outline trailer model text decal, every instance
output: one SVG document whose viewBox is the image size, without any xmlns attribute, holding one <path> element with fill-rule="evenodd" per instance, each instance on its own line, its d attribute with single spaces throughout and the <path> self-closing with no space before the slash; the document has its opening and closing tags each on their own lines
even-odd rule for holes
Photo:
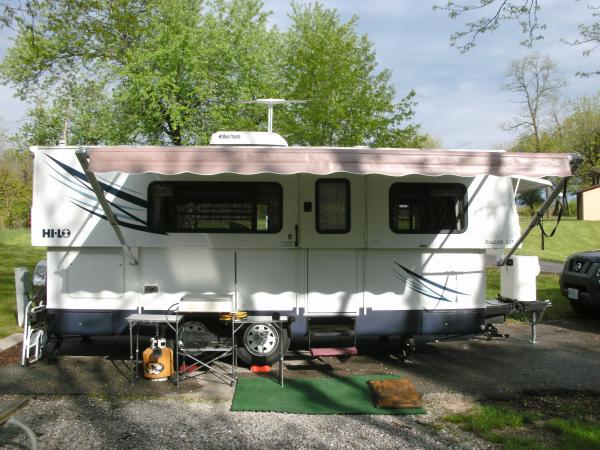
<svg viewBox="0 0 600 450">
<path fill-rule="evenodd" d="M 454 290 L 428 279 L 422 275 L 416 273 L 412 271 L 395 261 L 393 262 L 400 270 L 396 268 L 392 268 L 392 270 L 400 280 L 404 281 L 407 287 L 413 291 L 432 299 L 450 302 L 454 301 L 445 296 L 449 293 L 461 295 L 469 295 L 464 293 Z"/>
<path fill-rule="evenodd" d="M 45 228 L 43 229 L 42 230 L 42 237 L 45 238 L 69 238 L 71 234 L 71 230 L 67 228 L 63 229 L 59 229 Z"/>
</svg>

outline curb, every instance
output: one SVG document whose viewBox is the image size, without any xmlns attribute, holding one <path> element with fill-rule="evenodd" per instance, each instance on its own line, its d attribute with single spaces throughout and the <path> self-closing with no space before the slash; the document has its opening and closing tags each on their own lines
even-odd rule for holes
<svg viewBox="0 0 600 450">
<path fill-rule="evenodd" d="M 23 333 L 15 333 L 11 335 L 4 338 L 0 339 L 0 352 L 8 349 L 22 342 L 23 340 Z"/>
</svg>

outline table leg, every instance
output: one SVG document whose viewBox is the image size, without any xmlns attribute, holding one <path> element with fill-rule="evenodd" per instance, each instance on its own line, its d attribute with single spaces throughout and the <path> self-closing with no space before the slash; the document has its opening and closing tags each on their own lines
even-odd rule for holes
<svg viewBox="0 0 600 450">
<path fill-rule="evenodd" d="M 176 332 L 175 341 L 174 346 L 175 344 L 176 360 L 175 374 L 176 380 L 176 388 L 180 387 L 179 386 L 179 332 L 179 321 L 176 313 Z"/>
<path fill-rule="evenodd" d="M 134 381 L 134 366 L 135 368 L 133 361 L 133 343 L 132 328 L 132 324 L 133 323 L 129 322 L 129 331 L 130 357 L 131 377 L 131 382 L 133 385 Z"/>
<path fill-rule="evenodd" d="M 279 373 L 280 383 L 282 387 L 284 386 L 283 373 L 283 363 L 284 359 L 283 348 L 283 328 L 281 320 L 279 323 L 280 343 L 280 352 L 279 369 Z"/>
<path fill-rule="evenodd" d="M 139 327 L 137 323 L 136 324 L 136 342 L 135 361 L 135 374 L 137 377 L 138 371 L 139 357 Z"/>
</svg>

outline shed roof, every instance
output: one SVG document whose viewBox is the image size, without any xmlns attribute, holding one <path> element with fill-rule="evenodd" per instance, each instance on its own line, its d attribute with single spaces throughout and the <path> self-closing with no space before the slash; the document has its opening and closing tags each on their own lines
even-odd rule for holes
<svg viewBox="0 0 600 450">
<path fill-rule="evenodd" d="M 581 189 L 575 192 L 577 193 L 577 194 L 600 188 L 600 184 L 595 184 L 597 185 L 593 185 L 586 188 Z"/>
</svg>

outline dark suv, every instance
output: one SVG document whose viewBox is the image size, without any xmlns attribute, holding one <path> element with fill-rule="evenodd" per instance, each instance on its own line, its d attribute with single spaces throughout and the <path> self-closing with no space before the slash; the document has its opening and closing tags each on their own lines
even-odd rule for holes
<svg viewBox="0 0 600 450">
<path fill-rule="evenodd" d="M 600 250 L 571 254 L 566 261 L 559 280 L 562 294 L 569 300 L 572 307 L 577 313 L 600 312 Z"/>
</svg>

